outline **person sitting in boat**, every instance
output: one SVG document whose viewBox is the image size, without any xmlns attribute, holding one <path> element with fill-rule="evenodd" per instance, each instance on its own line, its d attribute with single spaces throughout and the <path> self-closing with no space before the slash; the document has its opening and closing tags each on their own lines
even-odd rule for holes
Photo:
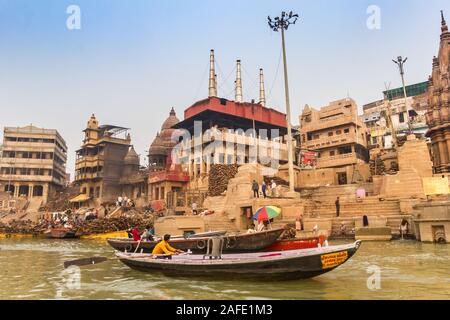
<svg viewBox="0 0 450 320">
<path fill-rule="evenodd" d="M 138 228 L 136 227 L 134 228 L 133 228 L 131 232 L 133 236 L 133 240 L 136 241 L 140 241 L 141 239 L 140 233 Z"/>
<path fill-rule="evenodd" d="M 127 233 L 127 235 L 129 239 L 132 239 L 133 238 L 132 229 L 130 228 L 126 231 Z"/>
<path fill-rule="evenodd" d="M 154 241 L 154 238 L 152 233 L 151 232 L 151 228 L 149 227 L 147 227 L 144 231 L 141 236 L 141 239 L 144 241 Z"/>
<path fill-rule="evenodd" d="M 157 258 L 166 258 L 171 259 L 171 256 L 174 254 L 184 253 L 184 251 L 171 247 L 168 242 L 170 239 L 170 234 L 165 234 L 162 241 L 159 242 L 154 248 L 152 252 L 153 256 Z M 159 255 L 164 255 L 162 256 Z"/>
<path fill-rule="evenodd" d="M 260 220 L 262 221 L 259 221 L 257 226 L 256 228 L 256 232 L 261 232 L 265 230 L 266 230 L 266 226 L 264 222 L 265 221 Z"/>
</svg>

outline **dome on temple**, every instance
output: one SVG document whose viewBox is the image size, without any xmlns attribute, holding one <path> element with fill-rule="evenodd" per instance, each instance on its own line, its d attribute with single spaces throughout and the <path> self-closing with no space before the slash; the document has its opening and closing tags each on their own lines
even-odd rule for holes
<svg viewBox="0 0 450 320">
<path fill-rule="evenodd" d="M 139 165 L 139 157 L 135 150 L 133 146 L 130 146 L 130 147 L 127 154 L 124 159 L 124 163 L 130 165 Z"/>
<path fill-rule="evenodd" d="M 178 118 L 176 116 L 176 112 L 175 114 L 174 108 L 172 108 L 169 116 L 164 122 L 161 128 L 162 134 L 164 130 L 171 129 L 172 127 L 180 122 Z"/>
<path fill-rule="evenodd" d="M 163 139 L 162 139 L 160 134 L 158 132 L 157 135 L 153 141 L 149 149 L 149 154 L 150 156 L 157 155 L 166 155 L 166 148 L 164 145 Z"/>
</svg>

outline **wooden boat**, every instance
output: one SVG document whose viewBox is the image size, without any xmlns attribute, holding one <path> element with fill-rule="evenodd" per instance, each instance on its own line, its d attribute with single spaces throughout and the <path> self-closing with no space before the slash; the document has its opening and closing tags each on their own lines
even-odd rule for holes
<svg viewBox="0 0 450 320">
<path fill-rule="evenodd" d="M 224 252 L 231 252 L 235 253 L 242 252 L 252 252 L 261 250 L 275 242 L 283 232 L 285 228 L 280 228 L 256 233 L 231 235 L 224 237 L 225 241 Z M 158 242 L 156 241 L 135 241 L 131 239 L 117 238 L 110 238 L 106 241 L 115 249 L 124 252 L 134 252 L 139 243 L 138 252 L 151 253 Z M 170 245 L 177 249 L 185 251 L 190 250 L 195 253 L 202 253 L 206 251 L 207 242 L 210 237 L 200 237 L 196 238 L 188 238 L 170 239 Z"/>
<path fill-rule="evenodd" d="M 324 246 L 326 238 L 324 235 L 320 235 L 320 236 L 301 239 L 297 239 L 277 240 L 271 245 L 265 248 L 263 251 L 268 252 L 279 251 L 296 250 L 305 249 L 316 248 L 320 246 Z"/>
<path fill-rule="evenodd" d="M 229 276 L 233 278 L 240 277 L 251 277 L 275 279 L 294 279 L 309 278 L 321 275 L 330 271 L 341 265 L 353 256 L 360 246 L 361 241 L 357 241 L 351 244 L 317 248 L 266 253 L 224 254 L 221 259 L 214 260 L 204 259 L 202 255 L 175 255 L 170 259 L 157 259 L 151 254 L 115 253 L 121 262 L 133 269 L 149 272 L 159 272 L 172 276 L 209 276 L 217 279 Z"/>
<path fill-rule="evenodd" d="M 211 231 L 199 233 L 192 234 L 188 236 L 179 235 L 177 236 L 172 236 L 171 239 L 188 238 L 194 238 L 207 237 L 218 236 L 222 236 L 226 234 L 228 232 L 224 230 L 219 230 L 221 231 Z"/>
<path fill-rule="evenodd" d="M 77 238 L 76 233 L 74 230 L 67 228 L 51 228 L 53 229 L 46 230 L 44 233 L 44 234 L 47 238 L 58 239 L 64 239 Z"/>
</svg>

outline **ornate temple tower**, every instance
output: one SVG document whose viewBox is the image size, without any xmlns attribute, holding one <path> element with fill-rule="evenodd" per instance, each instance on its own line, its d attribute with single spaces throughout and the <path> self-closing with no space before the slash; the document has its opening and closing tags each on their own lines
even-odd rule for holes
<svg viewBox="0 0 450 320">
<path fill-rule="evenodd" d="M 429 129 L 426 136 L 431 138 L 433 155 L 433 164 L 436 173 L 450 172 L 450 113 L 449 109 L 450 101 L 450 84 L 449 80 L 450 72 L 450 34 L 442 10 L 441 13 L 441 28 L 442 32 L 440 38 L 440 47 L 438 57 L 433 57 L 432 74 L 429 79 L 430 84 L 428 91 L 428 108 L 426 116 L 427 122 Z"/>
</svg>

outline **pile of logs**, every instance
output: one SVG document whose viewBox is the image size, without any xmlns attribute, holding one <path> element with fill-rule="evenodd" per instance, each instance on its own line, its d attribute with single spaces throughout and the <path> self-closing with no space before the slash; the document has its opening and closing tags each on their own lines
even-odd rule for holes
<svg viewBox="0 0 450 320">
<path fill-rule="evenodd" d="M 238 164 L 229 165 L 217 164 L 213 164 L 210 169 L 209 176 L 209 185 L 208 196 L 218 196 L 225 192 L 227 188 L 229 180 L 235 177 L 238 171 Z"/>
<path fill-rule="evenodd" d="M 143 230 L 148 227 L 152 227 L 154 222 L 153 216 L 143 217 L 144 216 L 138 217 L 139 216 L 125 217 L 124 216 L 117 218 L 103 218 L 89 221 L 85 221 L 75 228 L 77 236 L 96 234 L 127 230 L 131 228 L 137 227 L 139 230 Z"/>
<path fill-rule="evenodd" d="M 384 163 L 381 159 L 380 155 L 377 155 L 375 158 L 370 160 L 369 164 L 371 176 L 377 175 L 381 175 L 385 173 L 386 173 L 386 168 Z"/>
<path fill-rule="evenodd" d="M 36 224 L 29 220 L 13 220 L 8 224 L 0 223 L 0 233 L 11 234 L 37 234 L 42 233 L 45 229 L 45 227 L 39 224 Z"/>
</svg>

